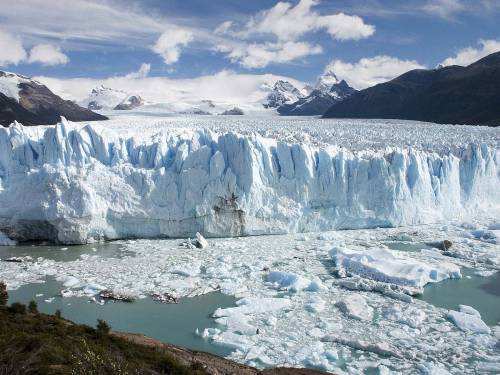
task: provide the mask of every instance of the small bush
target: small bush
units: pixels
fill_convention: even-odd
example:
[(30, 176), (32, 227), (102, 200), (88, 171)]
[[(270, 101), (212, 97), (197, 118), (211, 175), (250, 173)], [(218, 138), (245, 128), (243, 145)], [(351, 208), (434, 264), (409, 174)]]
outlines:
[(62, 316), (61, 310), (59, 309), (58, 308), (55, 312), (55, 317), (60, 319)]
[(99, 319), (97, 321), (97, 331), (99, 334), (103, 334), (106, 335), (110, 332), (111, 328), (107, 322), (103, 320)]
[(17, 303), (13, 303), (9, 308), (9, 311), (16, 314), (26, 314), (26, 306), (23, 304), (19, 303), (15, 302)]
[(6, 306), (7, 304), (8, 298), (8, 294), (6, 286), (6, 284), (2, 282), (0, 282), (0, 306)]
[(28, 305), (28, 312), (32, 314), (36, 314), (38, 313), (38, 309), (37, 304), (34, 300), (31, 300)]

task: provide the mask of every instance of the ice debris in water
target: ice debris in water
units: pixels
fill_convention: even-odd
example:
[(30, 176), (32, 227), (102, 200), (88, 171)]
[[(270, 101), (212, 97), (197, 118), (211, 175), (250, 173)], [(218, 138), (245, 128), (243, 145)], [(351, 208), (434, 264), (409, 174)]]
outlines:
[(464, 331), (469, 331), (475, 333), (482, 333), (491, 334), (491, 329), (482, 321), (480, 313), (476, 310), (469, 306), (463, 305), (459, 306), (460, 311), (456, 311), (450, 310), (447, 316), (457, 327)]
[(461, 278), (460, 268), (457, 265), (442, 259), (438, 261), (426, 260), (425, 263), (418, 260), (407, 257), (403, 255), (399, 255), (387, 249), (380, 248), (358, 249), (349, 249), (342, 247), (334, 247), (330, 252), (338, 273), (342, 276), (351, 275), (356, 275), (377, 281), (404, 286), (421, 287), (428, 283), (438, 282), (448, 278)]

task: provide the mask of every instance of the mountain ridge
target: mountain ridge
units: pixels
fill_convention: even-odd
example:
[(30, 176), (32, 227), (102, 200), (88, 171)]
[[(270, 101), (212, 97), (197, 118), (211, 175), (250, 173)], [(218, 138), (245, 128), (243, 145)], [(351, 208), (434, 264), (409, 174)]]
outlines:
[(58, 123), (62, 116), (71, 121), (89, 121), (106, 120), (106, 117), (79, 106), (73, 102), (65, 100), (55, 94), (44, 85), (25, 76), (19, 75), (12, 73), (0, 71), (0, 125), (7, 126), (16, 121), (20, 122), (27, 126), (40, 125), (52, 125)]
[(333, 104), (325, 114), (324, 118), (384, 118), (414, 120), (441, 123), (466, 124), (496, 126), (500, 125), (500, 51), (489, 55), (465, 67), (455, 65), (430, 70), (420, 69), (412, 70), (401, 75), (388, 82), (382, 83), (358, 92), (341, 102)]

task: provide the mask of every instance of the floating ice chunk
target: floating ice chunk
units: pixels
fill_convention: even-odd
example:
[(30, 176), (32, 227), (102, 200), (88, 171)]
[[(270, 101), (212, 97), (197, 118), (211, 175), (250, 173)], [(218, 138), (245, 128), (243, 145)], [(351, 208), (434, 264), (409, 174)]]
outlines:
[(218, 335), (222, 332), (220, 329), (216, 328), (206, 328), (200, 333), (199, 329), (197, 327), (194, 333), (203, 338), (213, 338), (213, 337)]
[(464, 305), (459, 305), (459, 311), (467, 314), (476, 316), (480, 318), (481, 318), (481, 316), (479, 312), (477, 310), (470, 306)]
[(317, 299), (310, 302), (305, 305), (306, 309), (311, 312), (318, 313), (324, 311), (326, 307), (326, 305), (325, 301), (320, 299)]
[(336, 335), (327, 335), (321, 340), (327, 342), (333, 342), (348, 346), (352, 348), (365, 351), (374, 353), (379, 355), (388, 356), (393, 356), (398, 358), (402, 357), (400, 352), (395, 348), (393, 348), (390, 344), (386, 342), (382, 342), (372, 343), (362, 340), (354, 338), (343, 337)]
[(291, 273), (276, 271), (270, 271), (266, 276), (266, 281), (272, 284), (278, 289), (286, 289), (293, 292), (298, 292), (303, 290), (312, 292), (316, 292), (324, 288), (323, 284), (320, 280), (316, 278), (312, 281), (302, 276)]
[(326, 350), (323, 342), (318, 341), (306, 346), (302, 347), (295, 355), (295, 360), (299, 363), (306, 367), (310, 367), (328, 371), (335, 368), (335, 363), (338, 359), (338, 355), (336, 351), (332, 350)]
[(489, 277), (494, 275), (499, 271), (495, 270), (478, 270), (474, 272), (475, 275), (483, 277)]
[(16, 241), (13, 240), (8, 237), (2, 232), (0, 230), (0, 246), (12, 246), (16, 245)]
[(196, 234), (196, 247), (203, 249), (208, 247), (209, 245), (207, 240), (198, 232)]
[(67, 277), (62, 276), (57, 278), (58, 281), (62, 281), (65, 288), (72, 288), (80, 286), (81, 283), (80, 280), (73, 276), (65, 276)]
[(372, 248), (359, 250), (355, 250), (339, 247), (335, 247), (329, 252), (340, 274), (353, 274), (361, 277), (393, 284), (406, 286), (422, 287), (428, 283), (438, 282), (448, 278), (461, 278), (460, 268), (457, 265), (443, 260), (437, 261), (430, 261), (428, 263), (400, 255), (390, 250), (381, 248)]
[(253, 346), (247, 353), (245, 357), (245, 362), (248, 363), (251, 361), (256, 362), (258, 362), (263, 365), (268, 367), (274, 365), (274, 363), (265, 353), (266, 349), (265, 347), (257, 346)]
[(201, 263), (197, 261), (191, 261), (193, 262), (189, 262), (178, 265), (170, 269), (169, 272), (173, 274), (177, 274), (182, 276), (191, 277), (197, 276), (200, 272), (200, 269)]
[[(476, 312), (472, 314), (470, 313), (472, 308), (467, 307), (464, 311), (459, 312), (451, 310), (449, 311), (447, 316), (457, 327), (463, 331), (470, 331), (474, 333), (483, 333), (490, 334), (491, 332), (490, 328), (483, 322), (478, 312), (473, 309)], [(467, 310), (469, 312), (463, 312)]]
[(244, 298), (238, 301), (237, 302), (237, 307), (226, 308), (224, 309), (219, 308), (214, 312), (213, 317), (221, 317), (235, 315), (247, 315), (268, 312), (280, 310), (289, 307), (291, 303), (290, 300), (283, 298), (255, 298)]
[(230, 331), (244, 335), (253, 335), (257, 333), (257, 328), (254, 326), (248, 323), (249, 318), (245, 315), (241, 314), (232, 314), (228, 316), (221, 317), (215, 320), (218, 324), (224, 325), (228, 331)]
[(478, 363), (476, 369), (477, 373), (486, 373), (499, 374), (500, 372), (500, 362), (480, 362), (482, 363)]
[(451, 375), (441, 364), (429, 363), (424, 363), (419, 365), (418, 366), (419, 370), (422, 375)]
[(341, 311), (350, 317), (355, 319), (368, 321), (372, 320), (373, 316), (373, 309), (367, 303), (364, 297), (358, 294), (352, 294), (347, 296), (341, 301), (340, 301), (335, 304)]
[(476, 239), (481, 241), (495, 244), (499, 243), (499, 242), (498, 238), (500, 234), (500, 230), (494, 230), (478, 229), (470, 232), (472, 236)]
[(404, 308), (396, 304), (392, 304), (383, 310), (383, 316), (387, 319), (393, 321), (399, 322), (407, 325), (413, 328), (417, 328), (422, 324), (426, 317), (426, 313), (419, 308), (414, 307), (409, 305)]
[(253, 345), (251, 341), (245, 335), (241, 335), (230, 331), (226, 331), (219, 334), (212, 336), (213, 343), (222, 346), (232, 349), (239, 350), (243, 352), (247, 352)]

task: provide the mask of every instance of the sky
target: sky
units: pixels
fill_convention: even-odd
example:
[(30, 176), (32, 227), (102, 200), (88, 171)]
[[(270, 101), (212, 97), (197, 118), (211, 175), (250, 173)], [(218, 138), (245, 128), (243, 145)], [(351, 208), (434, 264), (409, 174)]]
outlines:
[(174, 80), (191, 79), (202, 76), (220, 76), (222, 71), (237, 75), (253, 75), (272, 74), (312, 83), (327, 69), (332, 69), (339, 78), (360, 89), (385, 81), (414, 68), (433, 68), (439, 65), (466, 65), (490, 53), (500, 51), (500, 1), (494, 0), (289, 0), (280, 2), (272, 0), (98, 0), (0, 0), (9, 6), (0, 6), (0, 69), (32, 76), (41, 76), (61, 79), (90, 78), (95, 80), (117, 77), (136, 80), (148, 77), (163, 77)]

